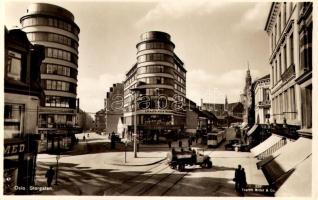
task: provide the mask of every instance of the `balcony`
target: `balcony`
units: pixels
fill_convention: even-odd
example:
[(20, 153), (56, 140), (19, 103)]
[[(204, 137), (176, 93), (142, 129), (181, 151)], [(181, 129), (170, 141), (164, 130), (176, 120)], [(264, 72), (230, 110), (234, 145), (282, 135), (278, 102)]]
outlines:
[(264, 101), (259, 101), (258, 104), (259, 107), (270, 107), (271, 103), (271, 101), (269, 100), (262, 100)]
[(287, 69), (281, 76), (282, 81), (283, 83), (288, 82), (291, 78), (295, 77), (295, 65), (293, 64), (291, 64)]

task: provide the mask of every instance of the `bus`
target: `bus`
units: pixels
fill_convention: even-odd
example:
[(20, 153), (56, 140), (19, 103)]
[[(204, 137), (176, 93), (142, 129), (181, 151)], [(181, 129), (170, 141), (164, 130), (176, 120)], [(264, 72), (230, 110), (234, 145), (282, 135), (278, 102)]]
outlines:
[(209, 133), (207, 135), (207, 143), (208, 147), (217, 147), (221, 142), (226, 140), (226, 134), (224, 130), (222, 131), (220, 131), (216, 133), (215, 132)]

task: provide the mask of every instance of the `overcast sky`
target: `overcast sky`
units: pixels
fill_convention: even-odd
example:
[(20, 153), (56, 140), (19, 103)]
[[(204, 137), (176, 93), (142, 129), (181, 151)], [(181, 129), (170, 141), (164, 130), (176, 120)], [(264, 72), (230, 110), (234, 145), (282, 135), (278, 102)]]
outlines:
[(19, 25), (19, 18), (26, 13), (26, 9), (31, 2), (48, 2), (64, 7), (74, 14), (76, 22), (80, 28), (79, 55), (78, 95), (82, 109), (89, 112), (95, 112), (103, 108), (106, 93), (114, 82), (123, 82), (125, 74), (136, 61), (136, 47), (141, 33), (154, 30), (168, 32), (176, 46), (175, 53), (184, 61), (187, 72), (187, 97), (199, 104), (202, 97), (205, 102), (223, 103), (226, 94), (230, 103), (239, 100), (239, 95), (244, 87), (246, 70), (249, 63), (253, 80), (269, 73), (268, 54), (268, 39), (264, 29), (271, 3), (234, 2), (228, 2), (201, 0), (190, 1), (186, 0), (178, 1), (96, 1), (92, 2), (78, 1), (41, 1), (6, 1), (5, 6), (5, 23), (9, 28), (15, 25)]

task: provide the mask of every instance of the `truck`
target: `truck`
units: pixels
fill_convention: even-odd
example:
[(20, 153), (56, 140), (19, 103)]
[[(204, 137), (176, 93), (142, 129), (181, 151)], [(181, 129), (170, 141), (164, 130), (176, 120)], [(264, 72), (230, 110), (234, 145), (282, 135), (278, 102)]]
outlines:
[(177, 169), (179, 171), (184, 171), (186, 165), (192, 166), (195, 165), (199, 165), (204, 168), (211, 168), (212, 166), (212, 162), (210, 156), (206, 155), (204, 155), (204, 149), (197, 149), (197, 150), (189, 148), (184, 148), (180, 147), (182, 148), (172, 148), (172, 150), (167, 154), (167, 158), (169, 166), (173, 169)]

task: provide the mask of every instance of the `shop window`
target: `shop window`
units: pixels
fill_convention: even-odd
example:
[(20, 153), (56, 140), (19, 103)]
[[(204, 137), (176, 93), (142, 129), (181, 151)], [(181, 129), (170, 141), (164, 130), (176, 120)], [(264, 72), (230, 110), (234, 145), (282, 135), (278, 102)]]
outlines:
[(24, 109), (24, 105), (20, 104), (5, 104), (4, 113), (4, 130), (5, 134), (4, 138), (9, 138), (14, 137), (15, 134), (21, 134), (23, 129), (23, 121)]

